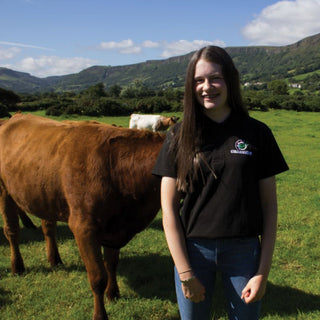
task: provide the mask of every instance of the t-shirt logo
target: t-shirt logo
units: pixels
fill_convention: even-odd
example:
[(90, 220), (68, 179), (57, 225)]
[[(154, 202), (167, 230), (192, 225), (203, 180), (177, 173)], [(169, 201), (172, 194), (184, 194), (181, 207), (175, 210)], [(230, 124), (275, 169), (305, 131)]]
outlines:
[(231, 153), (239, 154), (252, 155), (252, 152), (248, 150), (249, 144), (243, 140), (242, 139), (238, 139), (235, 143), (235, 149), (230, 150)]
[(235, 144), (235, 146), (236, 150), (241, 151), (245, 151), (247, 149), (248, 145), (247, 143), (242, 140), (237, 140)]

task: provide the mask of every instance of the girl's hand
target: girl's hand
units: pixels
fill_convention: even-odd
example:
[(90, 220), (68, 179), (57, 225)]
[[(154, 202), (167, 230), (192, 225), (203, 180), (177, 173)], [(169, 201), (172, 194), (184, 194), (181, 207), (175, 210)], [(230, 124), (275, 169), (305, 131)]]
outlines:
[(243, 299), (247, 304), (255, 302), (261, 300), (264, 295), (266, 290), (267, 280), (263, 275), (257, 275), (252, 278), (249, 281), (245, 287), (242, 291), (242, 294), (241, 299)]
[(203, 301), (205, 298), (205, 288), (198, 279), (194, 277), (185, 283), (182, 283), (182, 290), (184, 295), (186, 299), (188, 299), (193, 302), (197, 303)]

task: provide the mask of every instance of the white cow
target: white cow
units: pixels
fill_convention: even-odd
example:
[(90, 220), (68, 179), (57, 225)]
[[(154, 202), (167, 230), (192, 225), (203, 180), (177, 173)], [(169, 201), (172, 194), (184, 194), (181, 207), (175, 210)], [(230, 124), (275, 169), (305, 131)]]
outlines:
[(176, 124), (179, 119), (179, 118), (174, 116), (170, 117), (167, 117), (159, 115), (155, 115), (135, 114), (131, 114), (130, 119), (129, 128), (146, 129), (148, 129), (154, 131), (163, 131), (167, 130), (169, 126)]

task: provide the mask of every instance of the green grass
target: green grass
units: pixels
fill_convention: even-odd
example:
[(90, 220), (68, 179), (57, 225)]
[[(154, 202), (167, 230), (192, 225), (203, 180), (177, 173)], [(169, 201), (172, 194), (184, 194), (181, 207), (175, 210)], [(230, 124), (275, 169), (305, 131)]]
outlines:
[[(270, 111), (268, 112), (252, 112), (252, 116), (264, 122), (270, 126), (290, 167), (289, 171), (279, 175), (277, 179), (279, 209), (278, 238), (266, 295), (263, 303), (261, 320), (320, 320), (320, 225), (319, 221), (320, 203), (320, 113), (298, 113), (290, 111)], [(0, 319), (5, 320), (52, 320), (56, 319), (73, 320), (92, 319), (93, 301), (85, 270), (72, 235), (66, 224), (59, 223), (57, 230), (59, 247), (64, 266), (51, 270), (46, 259), (44, 242), (40, 227), (36, 231), (21, 228), (20, 246), (27, 270), (23, 276), (12, 276), (10, 272), (10, 249), (2, 231), (2, 221), (0, 218)], [(138, 235), (125, 247), (121, 250), (118, 276), (121, 298), (113, 303), (106, 302), (106, 309), (111, 320), (179, 320), (172, 277), (172, 262), (166, 244), (161, 224), (161, 211), (148, 228)], [(217, 296), (214, 320), (227, 320), (222, 298)], [(128, 126), (128, 116), (117, 118), (96, 118), (100, 121)], [(35, 224), (40, 226), (40, 220), (33, 217)]]
[(294, 76), (294, 79), (299, 81), (303, 81), (304, 80), (308, 77), (314, 74), (320, 74), (320, 70), (316, 70), (311, 72), (310, 72)]

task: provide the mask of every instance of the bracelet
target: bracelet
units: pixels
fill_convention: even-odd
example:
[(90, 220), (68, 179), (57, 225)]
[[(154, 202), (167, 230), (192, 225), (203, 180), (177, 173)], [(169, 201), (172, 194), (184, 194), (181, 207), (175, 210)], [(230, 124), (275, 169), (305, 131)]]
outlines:
[(193, 280), (194, 278), (195, 280), (195, 276), (193, 276), (185, 280), (181, 280), (180, 278), (180, 282), (183, 284), (186, 284)]
[(180, 272), (179, 275), (189, 272), (192, 272), (192, 269), (190, 269), (183, 272)]

